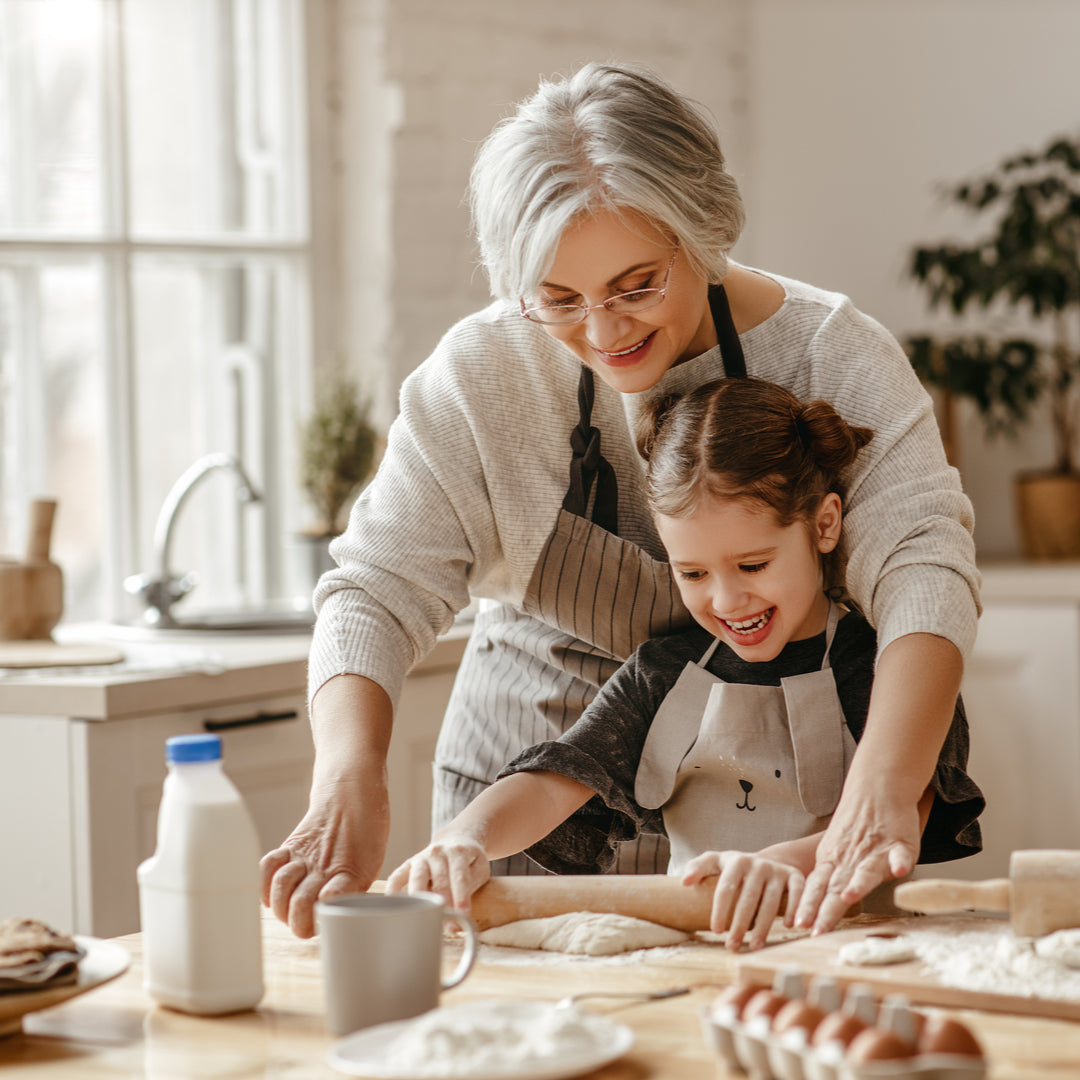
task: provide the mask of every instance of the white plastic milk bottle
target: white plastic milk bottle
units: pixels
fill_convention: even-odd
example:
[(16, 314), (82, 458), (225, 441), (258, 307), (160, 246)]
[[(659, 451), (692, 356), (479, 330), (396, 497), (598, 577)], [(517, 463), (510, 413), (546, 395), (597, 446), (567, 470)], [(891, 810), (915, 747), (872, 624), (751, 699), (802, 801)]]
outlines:
[(137, 868), (144, 955), (144, 990), (159, 1003), (189, 1013), (211, 1015), (253, 1008), (263, 995), (259, 860), (260, 852), (256, 829), (240, 794), (222, 769), (220, 738), (214, 734), (171, 737), (166, 743), (167, 774), (159, 813), (156, 853)]

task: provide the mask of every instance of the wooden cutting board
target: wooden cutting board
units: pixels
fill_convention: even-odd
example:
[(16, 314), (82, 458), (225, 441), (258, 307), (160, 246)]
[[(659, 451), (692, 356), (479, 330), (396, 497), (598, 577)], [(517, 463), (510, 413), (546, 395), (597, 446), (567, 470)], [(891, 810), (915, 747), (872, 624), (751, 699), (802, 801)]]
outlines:
[(808, 976), (829, 975), (844, 985), (858, 982), (870, 985), (878, 997), (891, 993), (904, 994), (912, 1003), (1003, 1012), (1077, 1021), (1080, 1017), (1080, 1001), (962, 989), (945, 985), (917, 959), (890, 965), (845, 965), (838, 962), (838, 950), (849, 942), (860, 941), (873, 934), (901, 934), (912, 931), (929, 931), (951, 935), (974, 931), (986, 932), (996, 930), (1003, 935), (1013, 935), (1008, 921), (977, 915), (914, 916), (891, 919), (864, 916), (865, 922), (817, 937), (806, 937), (762, 950), (739, 959), (735, 968), (741, 978), (771, 985), (777, 970), (793, 967), (801, 968)]
[(98, 643), (61, 643), (39, 640), (0, 642), (0, 668), (26, 668), (109, 665), (122, 661), (125, 657), (122, 651), (111, 645)]

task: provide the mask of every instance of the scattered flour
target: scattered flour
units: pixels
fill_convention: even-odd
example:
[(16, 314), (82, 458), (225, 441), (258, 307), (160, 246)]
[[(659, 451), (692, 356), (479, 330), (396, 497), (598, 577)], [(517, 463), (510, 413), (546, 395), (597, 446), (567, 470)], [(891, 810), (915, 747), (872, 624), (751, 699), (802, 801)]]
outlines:
[(517, 1002), (489, 1000), (436, 1009), (414, 1021), (387, 1045), (381, 1066), (388, 1074), (432, 1078), (454, 1078), (493, 1075), (503, 1076), (553, 1060), (589, 1059), (601, 1047), (610, 1046), (616, 1027), (607, 1019), (570, 1008), (559, 1008), (544, 1002)]
[(1061, 960), (1039, 954), (1037, 939), (1014, 937), (1008, 930), (939, 933), (930, 931), (912, 931), (905, 936), (928, 971), (934, 974), (941, 984), (961, 989), (1026, 997), (1080, 1002), (1080, 971), (1070, 969)]

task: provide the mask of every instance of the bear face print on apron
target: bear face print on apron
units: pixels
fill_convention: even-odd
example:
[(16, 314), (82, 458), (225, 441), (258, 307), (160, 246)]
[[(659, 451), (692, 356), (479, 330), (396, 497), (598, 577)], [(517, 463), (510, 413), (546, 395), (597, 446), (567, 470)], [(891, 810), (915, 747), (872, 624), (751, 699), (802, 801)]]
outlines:
[[(570, 483), (554, 525), (537, 562), (520, 609), (501, 604), (480, 610), (437, 746), (432, 819), (436, 829), (456, 814), (517, 754), (531, 744), (556, 738), (576, 720), (598, 689), (644, 640), (683, 629), (691, 621), (667, 563), (619, 536), (617, 478), (601, 450), (601, 432), (591, 424), (595, 387), (593, 371), (583, 366), (578, 385), (578, 422), (571, 434)], [(708, 295), (727, 376), (746, 376), (745, 363), (723, 287), (712, 286)], [(665, 838), (645, 835), (621, 849), (618, 871), (663, 873), (669, 859)], [(494, 872), (540, 872), (523, 854), (493, 865)]]
[(824, 829), (836, 806), (855, 747), (839, 701), (829, 656), (838, 618), (837, 605), (830, 601), (823, 663), (819, 670), (782, 678), (779, 686), (728, 683), (708, 671), (706, 666), (719, 642), (718, 638), (697, 663), (688, 663), (659, 709), (646, 739), (635, 783), (635, 798), (642, 807), (661, 808), (671, 848), (669, 873), (680, 874), (689, 859), (706, 850), (755, 850)]

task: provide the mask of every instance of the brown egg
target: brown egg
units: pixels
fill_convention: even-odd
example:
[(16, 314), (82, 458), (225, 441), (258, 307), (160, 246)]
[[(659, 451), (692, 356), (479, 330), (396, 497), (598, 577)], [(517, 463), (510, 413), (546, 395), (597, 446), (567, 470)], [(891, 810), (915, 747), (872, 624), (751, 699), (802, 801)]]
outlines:
[(764, 988), (761, 984), (736, 982), (731, 984), (723, 989), (714, 1000), (713, 1009), (719, 1009), (727, 1006), (731, 1008), (736, 1018), (740, 1017), (748, 1000)]
[(866, 1028), (849, 1043), (846, 1056), (850, 1063), (865, 1063), (874, 1061), (902, 1059), (913, 1056), (914, 1049), (912, 1045), (891, 1032), (877, 1028)]
[(838, 1010), (827, 1015), (814, 1030), (811, 1040), (813, 1047), (822, 1046), (830, 1042), (839, 1042), (846, 1046), (861, 1032), (867, 1027), (866, 1023), (856, 1016)]
[(803, 1000), (789, 1000), (777, 1011), (772, 1024), (772, 1030), (778, 1034), (789, 1029), (798, 1028), (804, 1028), (808, 1037), (826, 1017), (825, 1012)]
[(769, 1018), (771, 1024), (772, 1019), (789, 999), (768, 989), (760, 989), (746, 1002), (741, 1015), (741, 1020), (746, 1023), (759, 1016), (764, 1016)]
[(921, 1031), (917, 1046), (919, 1053), (950, 1054), (984, 1058), (984, 1051), (973, 1033), (964, 1024), (940, 1014), (934, 1014), (927, 1017)]

